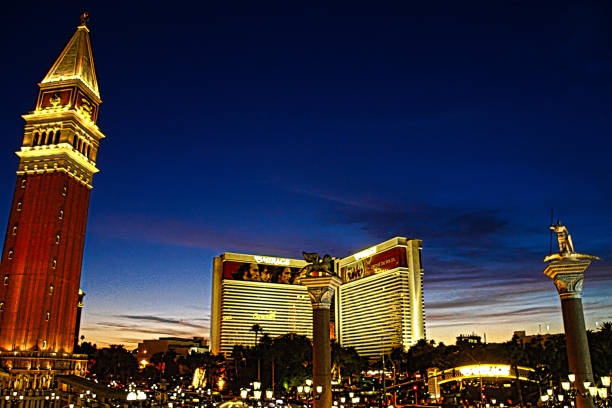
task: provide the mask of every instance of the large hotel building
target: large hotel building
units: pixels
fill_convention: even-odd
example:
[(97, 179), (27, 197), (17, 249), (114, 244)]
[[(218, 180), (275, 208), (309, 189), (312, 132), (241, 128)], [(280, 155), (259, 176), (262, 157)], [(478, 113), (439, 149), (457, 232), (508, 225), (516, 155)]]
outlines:
[[(420, 240), (397, 237), (342, 259), (335, 259), (335, 268), (343, 283), (336, 291), (332, 308), (332, 334), (343, 347), (353, 346), (363, 356), (374, 358), (397, 347), (407, 349), (425, 336), (422, 278), (421, 251), (422, 244)], [(295, 333), (312, 338), (312, 310), (306, 287), (299, 284), (299, 271), (307, 263), (302, 260), (265, 256), (225, 253), (213, 260), (213, 286), (210, 346), (213, 353), (230, 353), (235, 345), (251, 346), (255, 344), (256, 336), (266, 334), (273, 338), (288, 333)], [(252, 329), (256, 323), (262, 329), (261, 333), (255, 333)]]

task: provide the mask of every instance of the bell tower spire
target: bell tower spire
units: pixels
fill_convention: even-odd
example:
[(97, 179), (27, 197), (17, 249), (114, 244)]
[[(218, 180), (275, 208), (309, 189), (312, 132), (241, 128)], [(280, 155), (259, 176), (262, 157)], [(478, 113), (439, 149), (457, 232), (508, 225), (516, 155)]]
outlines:
[[(25, 127), (22, 145), (17, 154), (20, 159), (17, 171), (17, 179), (0, 266), (0, 350), (30, 353), (72, 353), (79, 300), (79, 290), (89, 202), (93, 175), (97, 172), (96, 161), (100, 140), (105, 137), (96, 124), (99, 106), (101, 102), (87, 23), (88, 15), (84, 13), (76, 30), (41, 83), (34, 110), (24, 115)], [(80, 369), (74, 367), (66, 367), (72, 374)]]
[(84, 12), (81, 16), (79, 25), (76, 32), (71, 38), (43, 80), (41, 84), (45, 84), (73, 79), (78, 79), (87, 87), (99, 98), (99, 93), (93, 58), (89, 36), (89, 30), (87, 26), (89, 19), (88, 12)]

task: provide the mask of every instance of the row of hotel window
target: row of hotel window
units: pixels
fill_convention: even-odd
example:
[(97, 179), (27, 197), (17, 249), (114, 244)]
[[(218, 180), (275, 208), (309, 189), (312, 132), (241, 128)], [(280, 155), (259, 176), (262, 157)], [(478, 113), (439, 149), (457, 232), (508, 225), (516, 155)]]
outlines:
[[(54, 130), (56, 131), (42, 132), (35, 132), (33, 138), (32, 147), (42, 145), (58, 144), (60, 140), (60, 130)], [(75, 134), (73, 138), (72, 144), (75, 149), (84, 155), (88, 158), (90, 158), (91, 149), (91, 145), (79, 137)]]

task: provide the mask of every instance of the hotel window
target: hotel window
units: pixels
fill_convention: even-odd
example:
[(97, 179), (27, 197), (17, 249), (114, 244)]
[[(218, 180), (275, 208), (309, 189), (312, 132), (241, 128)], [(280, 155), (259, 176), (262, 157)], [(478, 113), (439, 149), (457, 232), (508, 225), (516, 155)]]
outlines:
[(57, 262), (56, 258), (53, 258), (52, 263), (52, 267), (54, 270), (57, 266)]
[(49, 286), (49, 294), (53, 294), (54, 292), (54, 286), (55, 285), (51, 284)]
[(17, 235), (18, 227), (16, 223), (13, 227), (12, 232), (13, 235)]
[(50, 313), (51, 312), (47, 311), (45, 316), (45, 320), (48, 321), (50, 320)]
[(58, 219), (60, 219), (60, 220), (64, 218), (64, 211), (65, 210), (61, 209), (59, 211)]
[(6, 287), (9, 283), (9, 276), (7, 273), (4, 277), (4, 284)]
[(14, 253), (13, 249), (9, 249), (8, 254), (8, 259), (10, 259), (8, 260), (13, 259)]

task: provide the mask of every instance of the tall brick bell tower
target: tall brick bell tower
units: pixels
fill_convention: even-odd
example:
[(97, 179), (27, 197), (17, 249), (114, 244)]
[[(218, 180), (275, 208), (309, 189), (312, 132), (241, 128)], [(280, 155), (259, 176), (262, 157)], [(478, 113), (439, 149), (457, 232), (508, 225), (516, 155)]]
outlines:
[[(26, 122), (22, 145), (17, 154), (20, 160), (17, 172), (17, 178), (0, 265), (0, 366), (14, 373), (36, 370), (66, 374), (82, 374), (85, 369), (81, 356), (72, 355), (79, 298), (79, 289), (92, 177), (98, 170), (95, 165), (100, 140), (105, 137), (96, 125), (100, 100), (87, 23), (88, 17), (85, 12), (76, 31), (40, 84), (35, 110), (22, 116)], [(30, 388), (29, 380), (20, 386)]]

